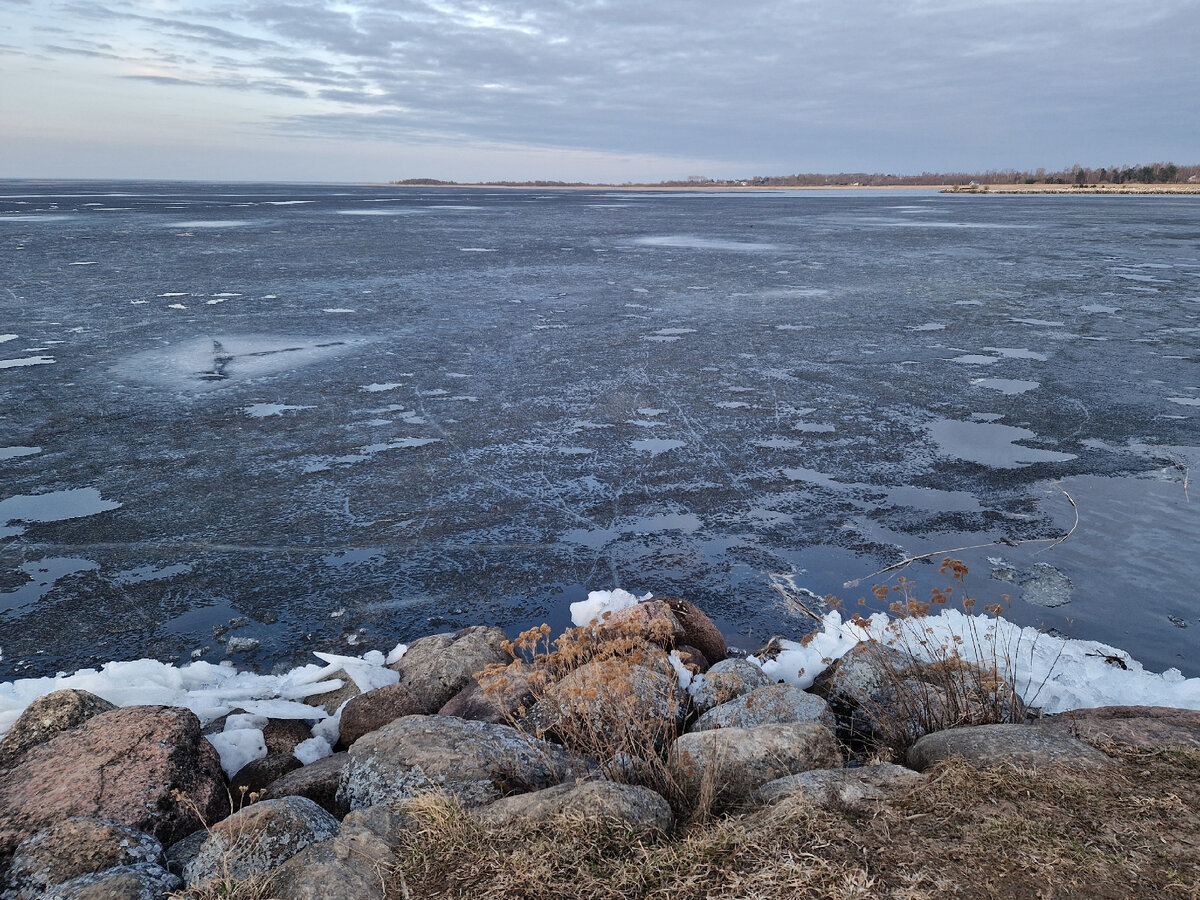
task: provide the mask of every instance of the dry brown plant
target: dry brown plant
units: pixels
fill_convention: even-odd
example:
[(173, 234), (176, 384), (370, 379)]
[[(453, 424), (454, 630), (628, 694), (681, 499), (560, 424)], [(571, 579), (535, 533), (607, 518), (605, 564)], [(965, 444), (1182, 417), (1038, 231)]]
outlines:
[[(875, 585), (871, 591), (877, 603), (887, 603), (891, 617), (883, 640), (864, 643), (884, 683), (880, 691), (862, 700), (861, 715), (852, 717), (852, 737), (885, 757), (901, 758), (908, 746), (927, 733), (967, 725), (1024, 722), (1047, 678), (1030, 692), (1028, 705), (1005, 674), (1015, 671), (1018, 656), (1032, 654), (1033, 646), (1007, 645), (997, 639), (997, 625), (1004, 606), (989, 603), (982, 611), (990, 622), (981, 623), (975, 617), (977, 602), (966, 590), (967, 567), (962, 561), (945, 557), (938, 572), (951, 578), (950, 586), (932, 589), (928, 600), (919, 599), (916, 583), (902, 575), (894, 585)], [(931, 613), (956, 603), (967, 616), (967, 633), (948, 639), (928, 621)], [(849, 621), (865, 627), (869, 620), (857, 613)]]
[(551, 642), (549, 625), (532, 628), (504, 646), (507, 652), (532, 670), (526, 683), (530, 704), (514, 704), (500, 694), (514, 689), (514, 682), (504, 676), (509, 666), (495, 665), (476, 676), (485, 693), (493, 696), (499, 708), (509, 710), (510, 724), (539, 738), (552, 740), (595, 761), (602, 776), (612, 781), (649, 787), (664, 796), (678, 815), (689, 816), (693, 809), (669, 763), (669, 748), (685, 721), (687, 695), (680, 689), (664, 646), (671, 647), (674, 630), (667, 616), (606, 616), (570, 629)]

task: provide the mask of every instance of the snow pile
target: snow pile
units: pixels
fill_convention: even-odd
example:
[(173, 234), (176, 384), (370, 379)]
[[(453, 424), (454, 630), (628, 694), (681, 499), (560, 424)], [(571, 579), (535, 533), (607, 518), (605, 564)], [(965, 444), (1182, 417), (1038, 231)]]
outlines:
[(586, 600), (570, 604), (571, 619), (573, 624), (577, 626), (587, 625), (591, 620), (600, 618), (606, 613), (614, 613), (633, 606), (651, 598), (652, 592), (640, 597), (619, 588), (611, 591), (594, 591), (589, 593)]
[(1058, 638), (997, 618), (945, 609), (940, 615), (898, 620), (877, 612), (870, 618), (844, 622), (836, 610), (825, 615), (821, 627), (805, 644), (783, 640), (781, 652), (762, 663), (764, 671), (775, 680), (783, 680), (806, 689), (817, 675), (861, 640), (876, 639), (928, 661), (946, 657), (950, 646), (966, 661), (996, 666), (1029, 705), (1051, 713), (1113, 705), (1159, 706), (1200, 709), (1200, 678), (1185, 679), (1177, 668), (1159, 674), (1148, 672), (1124, 651), (1102, 643)]
[[(37, 697), (62, 689), (83, 689), (119, 706), (160, 705), (187, 707), (206, 723), (239, 708), (254, 716), (279, 719), (319, 720), (328, 716), (322, 709), (297, 701), (340, 689), (345, 682), (338, 674), (351, 679), (363, 692), (398, 681), (399, 674), (385, 667), (386, 662), (398, 660), (406, 648), (400, 644), (388, 655), (373, 650), (359, 657), (315, 653), (326, 664), (301, 666), (282, 675), (262, 675), (201, 661), (178, 667), (148, 659), (108, 663), (97, 669), (83, 669), (74, 673), (0, 683), (0, 738), (5, 734), (24, 709)], [(238, 724), (232, 730), (254, 730), (234, 716)], [(250, 739), (244, 736), (229, 741)]]

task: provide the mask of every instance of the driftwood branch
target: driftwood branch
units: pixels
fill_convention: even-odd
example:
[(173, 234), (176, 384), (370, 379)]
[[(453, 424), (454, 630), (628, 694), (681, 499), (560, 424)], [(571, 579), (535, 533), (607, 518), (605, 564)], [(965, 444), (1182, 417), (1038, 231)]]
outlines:
[(864, 581), (909, 565), (911, 563), (937, 556), (948, 555), (968, 550), (983, 549), (995, 546), (1013, 546), (1022, 544), (1051, 542), (1049, 546), (1042, 549), (1039, 553), (1045, 552), (1062, 543), (1072, 536), (1078, 527), (1080, 519), (1078, 507), (1069, 492), (1062, 490), (1074, 512), (1075, 520), (1069, 531), (1058, 539), (1027, 539), (1015, 541), (1002, 540), (934, 551), (910, 557), (854, 580), (845, 582), (843, 587), (848, 588), (857, 587)]

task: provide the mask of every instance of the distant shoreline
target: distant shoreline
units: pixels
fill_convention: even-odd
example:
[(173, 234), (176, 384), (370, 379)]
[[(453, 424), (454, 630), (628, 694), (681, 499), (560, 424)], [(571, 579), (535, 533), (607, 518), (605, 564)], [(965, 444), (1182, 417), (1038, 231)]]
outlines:
[(771, 185), (667, 185), (561, 184), (555, 185), (523, 184), (455, 183), (422, 185), (406, 184), (387, 184), (389, 188), (522, 190), (557, 191), (731, 193), (765, 193), (825, 191), (902, 192), (922, 191), (949, 194), (1010, 194), (1104, 195), (1200, 195), (1200, 184), (1106, 184), (1094, 185), (1048, 184), (908, 185), (878, 185), (848, 184), (775, 186)]
[(1078, 185), (1072, 184), (1004, 184), (957, 185), (940, 188), (940, 193), (969, 194), (1031, 194), (1114, 195), (1165, 195), (1169, 194), (1186, 195), (1200, 194), (1200, 184), (1156, 184), (1127, 183), (1121, 184)]

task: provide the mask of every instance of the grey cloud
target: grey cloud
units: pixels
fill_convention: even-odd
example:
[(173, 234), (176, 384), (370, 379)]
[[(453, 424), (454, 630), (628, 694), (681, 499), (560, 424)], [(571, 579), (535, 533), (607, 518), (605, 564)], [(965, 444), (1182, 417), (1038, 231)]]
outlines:
[[(885, 0), (751, 0), (735, 8), (715, 0), (511, 0), (502, 7), (478, 0), (273, 0), (247, 5), (230, 1), (220, 16), (202, 10), (155, 17), (116, 2), (74, 6), (95, 25), (128, 23), (155, 37), (153, 59), (174, 68), (160, 83), (204, 84), (313, 100), (301, 116), (272, 120), (280, 130), (354, 139), (433, 139), (578, 148), (619, 152), (758, 159), (786, 170), (808, 158), (857, 155), (853, 166), (867, 168), (874, 159), (921, 160), (933, 167), (952, 152), (971, 155), (980, 167), (1038, 143), (1042, 152), (1101, 139), (1118, 111), (1139, 122), (1149, 111), (1128, 109), (1131, 97), (1173, 93), (1177, 134), (1195, 136), (1200, 113), (1191, 85), (1200, 77), (1194, 44), (1196, 0), (1158, 0), (1152, 10), (1133, 0)], [(92, 45), (58, 43), (61, 53), (103, 52)]]

